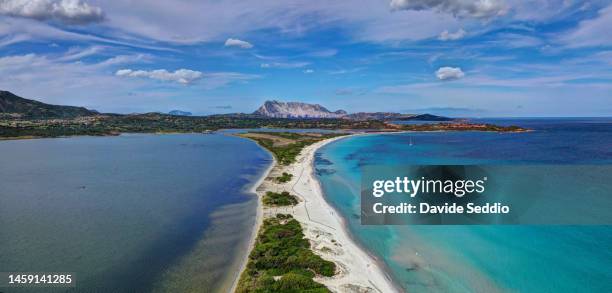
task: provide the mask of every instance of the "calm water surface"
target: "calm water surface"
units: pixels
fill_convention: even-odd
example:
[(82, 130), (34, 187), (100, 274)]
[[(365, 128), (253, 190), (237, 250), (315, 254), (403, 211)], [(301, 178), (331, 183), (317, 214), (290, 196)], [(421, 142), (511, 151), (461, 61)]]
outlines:
[(229, 136), (180, 134), (176, 135), (124, 135), (116, 137), (81, 137), (9, 141), (0, 141), (0, 271), (51, 272), (75, 272), (78, 286), (72, 291), (125, 292), (144, 292), (151, 291), (182, 292), (196, 288), (210, 292), (225, 289), (237, 271), (238, 259), (246, 253), (247, 241), (255, 220), (256, 198), (246, 190), (271, 163), (271, 157), (251, 141)]

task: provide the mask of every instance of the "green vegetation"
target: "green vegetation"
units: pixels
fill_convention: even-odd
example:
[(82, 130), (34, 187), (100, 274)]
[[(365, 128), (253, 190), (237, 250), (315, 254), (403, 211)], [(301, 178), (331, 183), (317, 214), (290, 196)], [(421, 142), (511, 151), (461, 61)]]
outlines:
[(296, 157), (300, 153), (303, 148), (316, 142), (318, 140), (304, 140), (300, 141), (284, 146), (274, 146), (273, 141), (268, 139), (254, 139), (261, 145), (272, 152), (278, 160), (280, 164), (285, 165), (289, 165), (294, 162)]
[(417, 131), (480, 131), (503, 132), (521, 132), (528, 131), (527, 129), (517, 126), (501, 126), (490, 124), (459, 123), (439, 123), (435, 124), (430, 124), (408, 125), (403, 125), (400, 130)]
[(285, 165), (289, 165), (294, 162), (296, 158), (304, 147), (325, 139), (346, 135), (345, 133), (301, 133), (279, 132), (249, 132), (245, 134), (240, 134), (240, 136), (252, 139), (258, 142), (263, 147), (272, 152), (280, 164)]
[(281, 176), (275, 178), (278, 183), (284, 183), (288, 182), (292, 179), (293, 175), (285, 172), (283, 172)]
[(177, 116), (155, 113), (129, 115), (107, 114), (100, 114), (70, 118), (65, 117), (59, 118), (32, 118), (21, 115), (5, 114), (0, 112), (0, 137), (21, 137), (25, 136), (42, 137), (52, 137), (78, 135), (113, 135), (121, 133), (198, 133), (223, 129), (283, 128), (288, 129), (380, 129), (385, 127), (385, 123), (381, 121), (353, 121), (345, 119), (300, 119), (268, 118), (245, 114), (201, 116)]
[(310, 133), (288, 132), (268, 132), (258, 131), (254, 131), (250, 133), (252, 133), (268, 135), (270, 135), (291, 140), (298, 140), (306, 138), (310, 138), (318, 136), (323, 134), (315, 133)]
[(263, 225), (257, 238), (255, 246), (249, 256), (249, 261), (246, 268), (241, 277), (236, 292), (242, 293), (255, 292), (281, 292), (285, 293), (300, 292), (307, 292), (316, 293), (331, 292), (323, 285), (312, 280), (315, 275), (334, 276), (336, 267), (333, 262), (327, 261), (316, 255), (310, 249), (310, 243), (304, 236), (302, 229), (299, 223), (289, 215), (278, 214), (276, 218), (265, 219)]
[(24, 118), (33, 119), (69, 118), (73, 118), (83, 116), (97, 115), (99, 113), (82, 107), (52, 105), (19, 97), (8, 91), (0, 91), (0, 113), (13, 113), (15, 116)]
[[(223, 129), (274, 128), (297, 129), (342, 129), (399, 131), (403, 130), (416, 131), (484, 131), (507, 132), (520, 132), (528, 130), (517, 126), (500, 126), (489, 124), (450, 123), (412, 125), (396, 125), (374, 120), (364, 121), (355, 121), (344, 119), (288, 119), (255, 117), (251, 115), (217, 115), (201, 117), (193, 116), (177, 116), (155, 113), (132, 115), (100, 114), (89, 116), (70, 118), (31, 119), (24, 116), (0, 113), (0, 138), (39, 137), (52, 137), (82, 135), (117, 135), (121, 133), (199, 133)], [(306, 141), (283, 149), (278, 149), (279, 158), (286, 158), (282, 164), (292, 163), (291, 158), (298, 153), (296, 151), (313, 142)], [(283, 138), (302, 135), (299, 133), (282, 133)], [(265, 147), (274, 143), (263, 140), (258, 142)], [(69, 112), (56, 115), (74, 115)]]
[(297, 198), (293, 195), (286, 191), (279, 193), (269, 191), (264, 195), (263, 199), (263, 203), (266, 205), (273, 206), (287, 206), (296, 205), (298, 202)]

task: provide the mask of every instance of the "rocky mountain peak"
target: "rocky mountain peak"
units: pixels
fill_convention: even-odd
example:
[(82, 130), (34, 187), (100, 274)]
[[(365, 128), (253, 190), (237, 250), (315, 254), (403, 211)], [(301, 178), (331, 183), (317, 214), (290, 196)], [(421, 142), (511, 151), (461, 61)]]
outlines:
[(334, 112), (329, 111), (328, 109), (318, 104), (311, 104), (299, 102), (283, 102), (275, 100), (266, 101), (258, 110), (256, 110), (253, 114), (274, 118), (339, 118), (344, 116), (348, 113), (343, 110), (338, 110)]

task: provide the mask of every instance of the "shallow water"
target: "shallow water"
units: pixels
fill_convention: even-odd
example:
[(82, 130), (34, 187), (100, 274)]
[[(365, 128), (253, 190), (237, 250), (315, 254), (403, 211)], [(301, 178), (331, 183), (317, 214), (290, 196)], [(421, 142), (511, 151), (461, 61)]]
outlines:
[[(0, 142), (0, 267), (0, 271), (43, 272), (75, 272), (78, 286), (72, 291), (135, 292), (170, 289), (176, 292), (197, 287), (211, 293), (220, 289), (233, 279), (240, 258), (245, 255), (250, 232), (255, 223), (256, 198), (246, 190), (262, 173), (271, 162), (271, 157), (253, 142), (231, 136), (182, 134), (178, 135), (124, 135), (116, 137), (81, 137), (9, 141)], [(49, 292), (48, 288), (37, 291)]]
[(612, 160), (612, 121), (608, 119), (586, 119), (487, 120), (496, 123), (521, 125), (536, 129), (534, 132), (505, 134), (469, 132), (445, 133), (416, 133), (392, 135), (376, 135), (348, 138), (327, 145), (317, 152), (316, 167), (327, 198), (348, 220), (349, 227), (359, 241), (382, 260), (400, 285), (410, 292), (569, 292), (584, 291), (595, 292), (612, 290), (612, 226), (360, 226), (360, 168), (367, 165), (441, 164), (610, 164)]

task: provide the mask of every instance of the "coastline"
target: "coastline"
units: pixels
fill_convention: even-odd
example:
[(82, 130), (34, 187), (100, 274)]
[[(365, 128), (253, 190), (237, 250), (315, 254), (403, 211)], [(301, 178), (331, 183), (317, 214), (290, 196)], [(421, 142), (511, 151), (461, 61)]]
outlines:
[(246, 252), (240, 261), (239, 270), (235, 272), (232, 284), (229, 292), (235, 292), (241, 276), (247, 265), (250, 252), (254, 249), (256, 239), (263, 222), (263, 204), (261, 200), (263, 192), (258, 192), (259, 187), (263, 185), (264, 181), (270, 177), (272, 171), (277, 165), (277, 161), (273, 154), (263, 147), (262, 149), (270, 155), (272, 159), (271, 163), (256, 182), (252, 184), (248, 190), (248, 192), (253, 193), (257, 197), (256, 200), (257, 203), (255, 225), (252, 231), (247, 245), (246, 246), (247, 250)]
[[(311, 243), (313, 252), (328, 260), (333, 261), (338, 266), (338, 273), (332, 277), (318, 277), (314, 279), (335, 292), (401, 292), (378, 261), (352, 238), (343, 219), (325, 199), (319, 182), (314, 173), (314, 154), (321, 147), (327, 144), (340, 139), (365, 134), (359, 133), (346, 136), (332, 138), (315, 143), (304, 148), (296, 158), (296, 162), (288, 166), (278, 164), (275, 158), (270, 167), (251, 189), (257, 196), (258, 205), (256, 223), (249, 242), (249, 251), (242, 260), (241, 269), (234, 280), (231, 291), (234, 292), (237, 287), (240, 277), (248, 262), (248, 256), (255, 244), (256, 238), (262, 223), (267, 214), (290, 213), (303, 227), (305, 236)], [(279, 192), (287, 190), (298, 197), (300, 201), (295, 207), (266, 207), (261, 203), (262, 196), (268, 191)], [(295, 175), (290, 181), (285, 183), (276, 183), (273, 179), (284, 172)]]

